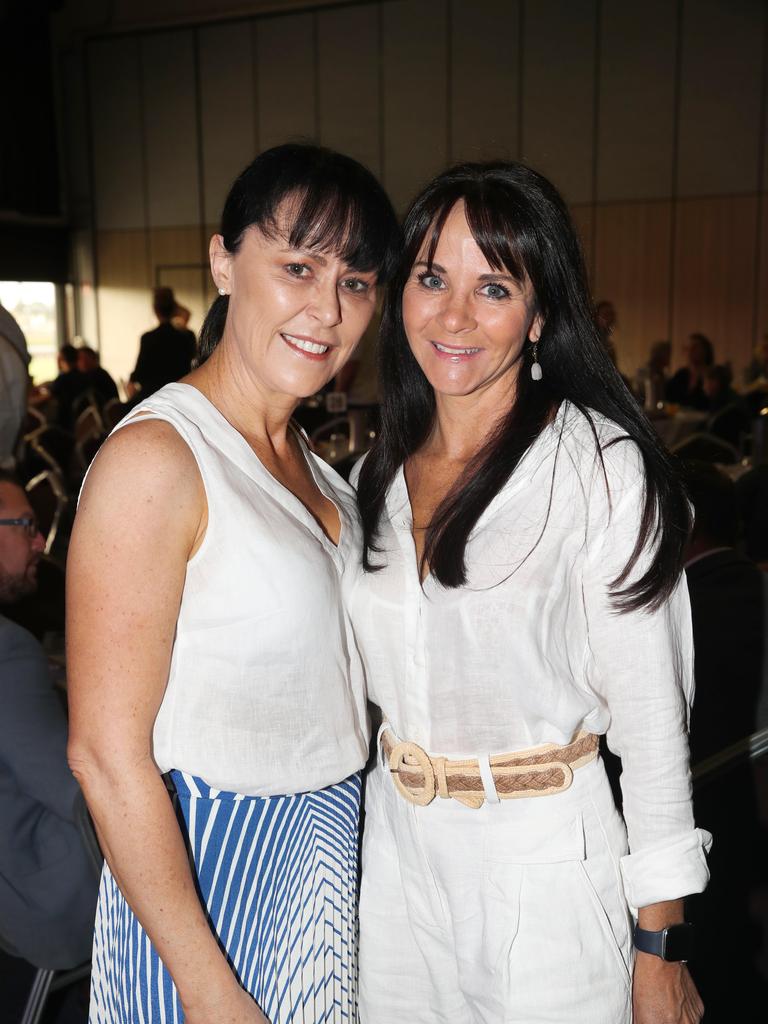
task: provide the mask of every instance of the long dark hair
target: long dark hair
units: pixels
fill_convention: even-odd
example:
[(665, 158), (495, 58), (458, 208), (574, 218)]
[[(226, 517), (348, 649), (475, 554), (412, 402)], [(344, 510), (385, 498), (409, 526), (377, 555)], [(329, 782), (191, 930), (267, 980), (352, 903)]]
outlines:
[[(288, 241), (292, 248), (307, 247), (340, 255), (352, 269), (362, 272), (376, 270), (378, 284), (388, 282), (395, 268), (400, 246), (400, 230), (391, 204), (384, 190), (370, 171), (348, 156), (311, 144), (289, 143), (264, 151), (240, 174), (231, 187), (223, 208), (220, 229), (225, 249), (233, 255), (239, 250), (245, 231), (250, 227), (257, 227), (268, 237), (275, 237), (278, 230), (277, 215), (283, 201), (290, 198), (292, 220)], [(198, 365), (207, 359), (221, 339), (227, 319), (229, 296), (218, 296), (211, 305), (200, 332)]]
[[(521, 361), (514, 402), (491, 439), (466, 468), (459, 481), (438, 507), (426, 532), (424, 562), (443, 587), (459, 587), (467, 582), (465, 550), (470, 533), (484, 510), (509, 479), (524, 454), (563, 402), (571, 402), (588, 419), (602, 464), (602, 453), (591, 409), (614, 421), (640, 449), (645, 468), (645, 502), (636, 544), (629, 561), (610, 587), (614, 606), (620, 610), (659, 607), (679, 578), (689, 526), (688, 503), (669, 456), (619, 375), (600, 340), (589, 296), (581, 247), (563, 199), (549, 181), (526, 166), (511, 162), (457, 165), (435, 178), (415, 199), (406, 216), (404, 254), (387, 292), (381, 332), (380, 371), (383, 396), (381, 430), (361, 470), (358, 493), (364, 531), (364, 569), (375, 572), (378, 531), (386, 493), (401, 465), (425, 442), (434, 424), (435, 394), (410, 350), (402, 319), (402, 292), (416, 259), (428, 239), (427, 263), (431, 265), (442, 228), (454, 204), (463, 201), (470, 230), (491, 268), (512, 274), (520, 283), (529, 277), (543, 322), (537, 355), (544, 374), (541, 382), (530, 379), (531, 350), (527, 345)], [(651, 563), (639, 580), (627, 582), (640, 554), (650, 541), (656, 545)]]

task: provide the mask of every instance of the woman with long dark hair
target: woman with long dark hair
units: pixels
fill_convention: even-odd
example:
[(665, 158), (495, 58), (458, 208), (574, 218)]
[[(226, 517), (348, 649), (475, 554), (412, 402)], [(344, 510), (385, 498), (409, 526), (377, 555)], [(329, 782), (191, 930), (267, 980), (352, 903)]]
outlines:
[[(383, 713), (377, 763), (368, 780), (361, 899), (361, 1019), (366, 1024), (404, 1020), (420, 1024), (485, 1022), (611, 1024), (634, 1024), (699, 1021), (701, 1002), (684, 964), (691, 934), (683, 922), (682, 898), (705, 887), (707, 834), (693, 827), (688, 767), (687, 708), (692, 688), (691, 610), (679, 574), (690, 519), (687, 502), (666, 455), (602, 347), (591, 311), (580, 248), (564, 203), (549, 181), (519, 163), (464, 164), (442, 173), (416, 198), (405, 220), (405, 253), (387, 297), (381, 336), (382, 430), (356, 476), (365, 537), (364, 570), (349, 600), (371, 697)], [(621, 757), (625, 824), (616, 810), (597, 745), (601, 734)], [(634, 953), (630, 907), (639, 914)]]
[(286, 145), (262, 153), (233, 184), (210, 249), (211, 272), (219, 292), (202, 329), (200, 366), (181, 382), (168, 385), (137, 406), (102, 448), (84, 485), (71, 545), (68, 570), (68, 674), (71, 715), (70, 763), (90, 807), (106, 859), (96, 918), (90, 1024), (249, 1024), (356, 1019), (356, 897), (360, 771), (367, 758), (368, 738), (362, 675), (341, 603), (350, 565), (358, 564), (362, 537), (352, 488), (310, 452), (290, 416), (301, 398), (319, 392), (351, 355), (375, 309), (377, 283), (387, 280), (398, 250), (399, 230), (388, 198), (370, 173), (348, 157), (313, 146)]

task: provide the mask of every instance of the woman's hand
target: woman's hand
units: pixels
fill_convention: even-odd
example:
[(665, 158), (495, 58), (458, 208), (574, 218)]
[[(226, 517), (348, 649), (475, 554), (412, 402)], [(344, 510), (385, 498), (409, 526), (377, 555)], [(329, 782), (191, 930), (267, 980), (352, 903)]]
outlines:
[(221, 997), (208, 999), (193, 1008), (184, 1008), (185, 1024), (269, 1024), (268, 1020), (260, 1010), (251, 996), (236, 984)]
[(704, 1011), (703, 1004), (685, 963), (667, 962), (651, 954), (637, 952), (633, 980), (633, 1024), (700, 1024)]

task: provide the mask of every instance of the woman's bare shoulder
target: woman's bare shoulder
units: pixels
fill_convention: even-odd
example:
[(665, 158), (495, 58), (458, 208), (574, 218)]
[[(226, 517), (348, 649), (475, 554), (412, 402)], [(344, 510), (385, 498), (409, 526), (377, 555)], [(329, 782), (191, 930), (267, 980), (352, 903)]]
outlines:
[(188, 501), (195, 503), (204, 496), (204, 488), (196, 460), (190, 448), (172, 424), (161, 419), (137, 417), (134, 421), (113, 433), (103, 444), (91, 466), (81, 494), (80, 507), (100, 498), (123, 501), (129, 506), (138, 501), (161, 500), (167, 496), (172, 496), (174, 505)]

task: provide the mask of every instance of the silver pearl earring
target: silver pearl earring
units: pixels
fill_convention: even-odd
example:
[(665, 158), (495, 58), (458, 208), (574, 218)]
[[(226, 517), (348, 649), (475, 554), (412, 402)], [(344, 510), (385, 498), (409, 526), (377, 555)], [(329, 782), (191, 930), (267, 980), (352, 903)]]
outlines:
[(538, 342), (532, 342), (532, 355), (531, 376), (534, 381), (540, 381), (543, 375), (541, 366), (538, 360), (538, 354), (537, 350), (538, 346)]
[(227, 293), (224, 288), (219, 288), (217, 293), (221, 296), (223, 296), (227, 295)]

